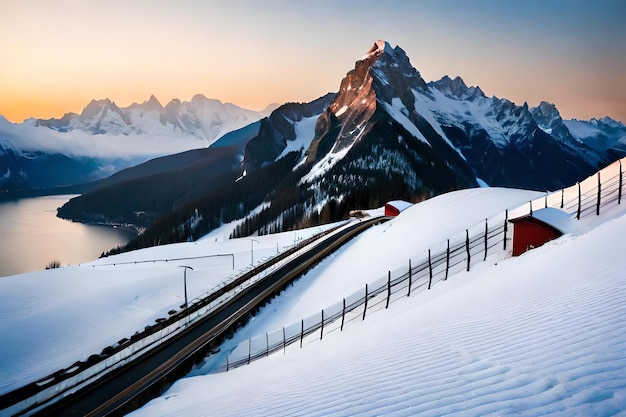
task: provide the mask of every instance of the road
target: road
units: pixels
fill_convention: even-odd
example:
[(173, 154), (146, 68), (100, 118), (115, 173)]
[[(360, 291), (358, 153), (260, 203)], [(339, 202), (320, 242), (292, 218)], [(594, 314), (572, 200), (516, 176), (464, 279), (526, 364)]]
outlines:
[(311, 249), (283, 265), (265, 278), (237, 294), (230, 302), (213, 312), (205, 318), (192, 325), (178, 336), (159, 346), (149, 353), (86, 387), (50, 405), (36, 414), (40, 416), (87, 416), (122, 415), (140, 406), (148, 400), (157, 396), (173, 381), (186, 373), (194, 359), (204, 354), (227, 334), (243, 322), (247, 315), (312, 266), (352, 238), (374, 224), (389, 220), (386, 218), (375, 218), (353, 223), (319, 242)]

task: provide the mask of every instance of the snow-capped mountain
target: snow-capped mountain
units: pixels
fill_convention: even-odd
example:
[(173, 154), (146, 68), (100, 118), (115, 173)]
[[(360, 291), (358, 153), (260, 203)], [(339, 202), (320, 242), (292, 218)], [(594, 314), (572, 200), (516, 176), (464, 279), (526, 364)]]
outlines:
[(197, 94), (188, 102), (175, 99), (163, 106), (153, 94), (147, 101), (140, 104), (135, 103), (122, 109), (109, 99), (91, 101), (83, 110), (81, 114), (67, 113), (60, 119), (37, 120), (35, 124), (63, 132), (80, 130), (94, 134), (125, 135), (132, 134), (158, 136), (192, 136), (205, 141), (204, 146), (208, 146), (224, 134), (252, 123), (269, 114), (278, 106), (272, 105), (262, 111), (247, 110), (231, 103), (226, 103)]
[(230, 103), (224, 103), (196, 94), (189, 103), (174, 99), (164, 107), (153, 95), (143, 103), (121, 108), (110, 100), (92, 100), (80, 114), (68, 113), (59, 119), (29, 119), (20, 124), (12, 123), (0, 116), (0, 191), (26, 190), (29, 194), (35, 189), (81, 184), (106, 177), (119, 170), (139, 164), (153, 158), (189, 150), (208, 147), (227, 133), (252, 124), (270, 113), (277, 105), (272, 105), (260, 112), (247, 110)]
[(618, 157), (626, 152), (626, 125), (607, 117), (600, 119), (592, 119), (589, 121), (584, 121), (575, 119), (563, 121), (573, 136), (595, 150), (600, 153), (607, 153)]
[(336, 93), (329, 93), (322, 97), (309, 103), (288, 103), (273, 111), (269, 117), (262, 120), (258, 136), (248, 142), (246, 146), (244, 160), (246, 169), (258, 169), (265, 163), (273, 161), (282, 156), (285, 150), (300, 150), (293, 147), (294, 142), (300, 135), (300, 126), (308, 120), (316, 120), (319, 116), (333, 101), (336, 97)]
[(44, 146), (41, 150), (29, 148), (21, 149), (16, 145), (15, 137), (32, 131), (32, 126), (15, 125), (0, 116), (0, 199), (10, 199), (39, 193), (38, 190), (84, 183), (108, 176), (115, 172), (121, 165), (135, 163), (135, 159), (131, 157), (127, 159), (115, 158), (101, 158), (85, 156), (69, 156), (61, 151), (56, 151)]
[[(306, 183), (326, 173), (350, 154), (349, 150), (361, 141), (384, 140), (384, 147), (394, 146), (392, 142), (403, 141), (405, 149), (418, 144), (427, 146), (412, 156), (399, 157), (396, 152), (384, 165), (390, 168), (403, 159), (414, 162), (423, 159), (426, 153), (450, 166), (467, 186), (474, 180), (494, 186), (505, 186), (543, 190), (559, 188), (573, 183), (624, 154), (624, 141), (619, 144), (625, 130), (619, 122), (590, 121), (593, 130), (584, 122), (572, 121), (564, 122), (554, 104), (544, 102), (532, 109), (525, 103), (521, 106), (503, 98), (487, 97), (479, 87), (468, 87), (460, 77), (451, 78), (447, 75), (437, 81), (426, 83), (400, 47), (392, 48), (387, 42), (378, 41), (343, 79), (338, 96), (320, 117), (306, 154), (306, 163), (313, 166), (305, 178)], [(407, 169), (405, 179), (416, 177), (422, 181), (427, 176), (412, 169)], [(587, 126), (587, 131), (581, 136), (582, 126)], [(422, 184), (411, 188), (417, 193)], [(577, 126), (576, 134), (570, 132)], [(612, 148), (613, 154), (606, 152)]]
[[(189, 218), (204, 232), (233, 216), (248, 217), (235, 235), (262, 234), (344, 218), (351, 209), (378, 207), (391, 200), (419, 201), (452, 190), (482, 185), (511, 187), (544, 191), (559, 189), (577, 182), (626, 153), (623, 124), (605, 119), (588, 122), (563, 121), (555, 105), (543, 102), (534, 108), (502, 98), (486, 96), (480, 87), (469, 86), (459, 77), (444, 77), (438, 81), (426, 82), (401, 48), (378, 40), (344, 77), (336, 94), (330, 93), (310, 103), (292, 103), (282, 106), (261, 121), (258, 133), (247, 142), (241, 165), (234, 167), (234, 184), (227, 184), (216, 193), (198, 196), (183, 207), (176, 201), (167, 202), (176, 210), (165, 214), (167, 221), (148, 229), (142, 238), (145, 243), (196, 239), (200, 234), (189, 227)], [(118, 217), (128, 218), (141, 208), (126, 207), (123, 214), (113, 200), (93, 197), (93, 201), (106, 202)], [(141, 181), (158, 184), (159, 195), (167, 195), (166, 184), (156, 178)], [(82, 213), (97, 212), (101, 207), (90, 207), (86, 197), (80, 204)], [(149, 206), (150, 195), (142, 195), (142, 207)], [(172, 171), (166, 175), (171, 179), (184, 173)], [(135, 189), (146, 190), (137, 182)]]

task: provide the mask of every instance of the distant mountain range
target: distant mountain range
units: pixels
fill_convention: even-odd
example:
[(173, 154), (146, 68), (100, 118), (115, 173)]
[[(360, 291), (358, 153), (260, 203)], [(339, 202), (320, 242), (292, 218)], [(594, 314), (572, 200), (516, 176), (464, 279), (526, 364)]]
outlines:
[(93, 134), (118, 135), (138, 135), (183, 137), (192, 136), (202, 140), (206, 147), (225, 134), (254, 122), (271, 113), (279, 105), (271, 105), (261, 111), (248, 110), (230, 103), (226, 103), (197, 94), (188, 103), (175, 99), (163, 106), (154, 95), (141, 104), (133, 104), (123, 109), (108, 99), (91, 101), (84, 109), (81, 114), (67, 113), (60, 119), (36, 120), (35, 125), (47, 127), (60, 132), (79, 130)]
[[(279, 107), (252, 128), (225, 136), (221, 139), (235, 146), (211, 146), (193, 162), (177, 164), (153, 174), (144, 170), (139, 176), (133, 167), (127, 172), (133, 179), (121, 183), (109, 182), (106, 186), (69, 202), (59, 212), (60, 216), (85, 221), (121, 221), (137, 223), (149, 218), (146, 231), (125, 249), (197, 238), (215, 227), (238, 218), (246, 218), (232, 233), (236, 236), (265, 233), (344, 218), (350, 209), (378, 207), (392, 199), (419, 201), (450, 190), (487, 185), (544, 190), (551, 190), (570, 185), (586, 177), (601, 167), (626, 154), (626, 125), (607, 118), (588, 121), (563, 121), (555, 105), (543, 102), (538, 106), (518, 105), (506, 99), (487, 97), (479, 87), (468, 87), (459, 76), (427, 83), (401, 48), (379, 40), (341, 81), (338, 93), (330, 93), (310, 103), (289, 103)], [(220, 176), (209, 179), (200, 167), (215, 164), (215, 158), (222, 160), (226, 169)]]
[(46, 193), (49, 187), (66, 187), (104, 178), (120, 170), (140, 163), (155, 157), (198, 148), (206, 148), (225, 134), (251, 124), (270, 114), (278, 105), (272, 105), (261, 111), (248, 110), (229, 103), (225, 103), (196, 94), (189, 103), (174, 99), (164, 107), (153, 95), (143, 103), (121, 108), (108, 99), (91, 101), (80, 114), (68, 113), (59, 119), (30, 119), (20, 124), (11, 123), (0, 116), (0, 198), (8, 198), (30, 193)]

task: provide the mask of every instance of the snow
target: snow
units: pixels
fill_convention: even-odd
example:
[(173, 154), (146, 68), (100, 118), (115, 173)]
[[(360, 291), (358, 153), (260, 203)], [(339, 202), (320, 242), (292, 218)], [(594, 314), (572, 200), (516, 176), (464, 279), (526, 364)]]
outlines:
[(105, 158), (132, 158), (141, 157), (145, 159), (202, 147), (202, 142), (193, 136), (159, 135), (152, 136), (139, 134), (120, 135), (94, 134), (79, 130), (67, 132), (61, 132), (43, 127), (38, 127), (31, 123), (16, 124), (0, 121), (0, 137), (11, 143), (13, 148), (23, 151), (36, 151), (52, 153), (60, 153), (72, 156), (85, 156)]
[(343, 105), (335, 114), (335, 116), (338, 117), (345, 113), (348, 109), (348, 107), (347, 105)]
[(430, 143), (428, 141), (423, 135), (419, 129), (410, 121), (406, 115), (408, 111), (402, 102), (399, 98), (393, 98), (390, 106), (388, 103), (383, 103), (388, 113), (397, 121), (412, 135), (419, 140), (426, 144), (430, 147)]
[(474, 100), (458, 100), (447, 96), (435, 88), (431, 88), (430, 91), (432, 98), (414, 91), (416, 98), (416, 109), (436, 130), (446, 141), (447, 139), (439, 124), (448, 125), (456, 125), (464, 129), (463, 122), (466, 120), (486, 131), (497, 146), (503, 147), (509, 145), (507, 129), (494, 117), (488, 117), (487, 115), (491, 114), (494, 103), (494, 98), (479, 97)]
[[(209, 410), (216, 415), (295, 415), (322, 416), (387, 415), (464, 416), (487, 415), (612, 415), (626, 410), (626, 336), (621, 319), (626, 307), (626, 262), (619, 244), (626, 229), (626, 211), (624, 205), (589, 223), (581, 224), (578, 230), (516, 258), (497, 256), (412, 297), (399, 299), (386, 310), (380, 310), (338, 332), (325, 334), (323, 341), (310, 342), (300, 349), (298, 343), (253, 364), (226, 372), (198, 375), (178, 381), (159, 398), (131, 415), (136, 416), (178, 415), (201, 416)], [(271, 302), (241, 332), (246, 338), (272, 330), (272, 324), (289, 325), (293, 318), (303, 318), (308, 308), (318, 308), (334, 297), (334, 302), (350, 290), (344, 281), (368, 280), (353, 268), (390, 245), (397, 250), (421, 242), (423, 234), (415, 234), (415, 229), (426, 229), (426, 241), (436, 241), (435, 230), (452, 222), (450, 229), (464, 228), (467, 222), (485, 217), (514, 200), (514, 190), (483, 189), (448, 194), (416, 205), (388, 223), (371, 229), (304, 277), (278, 299)], [(388, 258), (390, 250), (379, 258), (390, 266), (404, 257)], [(438, 216), (441, 209), (456, 212), (457, 217)], [(340, 262), (344, 265), (333, 272), (332, 267)], [(530, 196), (517, 195), (518, 203)]]
[[(478, 188), (445, 194), (411, 206), (391, 221), (368, 229), (306, 274), (266, 306), (190, 376), (175, 383), (166, 393), (135, 412), (133, 416), (210, 415), (322, 415), (326, 416), (381, 415), (613, 415), (626, 410), (626, 339), (622, 321), (626, 306), (626, 261), (621, 243), (626, 230), (626, 206), (621, 204), (580, 222), (564, 236), (514, 259), (498, 253), (426, 291), (419, 291), (346, 326), (342, 332), (325, 333), (323, 339), (289, 346), (284, 351), (228, 372), (215, 372), (227, 353), (246, 340), (303, 320), (387, 274), (387, 270), (406, 270), (408, 259), (422, 258), (427, 249), (436, 249), (467, 229), (484, 228), (485, 219), (500, 219), (504, 209), (510, 208), (511, 218), (528, 211), (529, 200), (539, 214), (544, 193), (496, 188)], [(69, 267), (0, 279), (0, 390), (1, 394), (100, 351), (103, 346), (127, 336), (182, 304), (182, 264), (195, 268), (187, 274), (189, 298), (197, 297), (249, 263), (252, 253), (257, 261), (315, 231), (305, 230), (276, 235), (233, 240), (218, 239), (223, 230), (198, 242), (156, 247)], [(134, 262), (234, 253), (235, 272), (228, 258), (215, 257), (165, 262)]]
[(533, 212), (532, 216), (555, 228), (563, 233), (569, 233), (576, 229), (576, 222), (572, 219), (572, 215), (562, 210), (551, 207), (547, 207)]
[(216, 231), (201, 241), (161, 246), (122, 254), (79, 265), (0, 278), (0, 355), (0, 395), (82, 360), (123, 338), (128, 337), (160, 317), (167, 317), (169, 309), (179, 310), (184, 301), (183, 272), (181, 264), (195, 268), (187, 274), (187, 288), (189, 300), (200, 296), (250, 265), (253, 259), (256, 263), (330, 226), (325, 226), (301, 231), (255, 237), (255, 244), (247, 239), (225, 240), (222, 235), (228, 236), (224, 230)]
[(288, 140), (286, 143), (286, 147), (283, 151), (277, 158), (277, 160), (285, 156), (289, 153), (295, 151), (299, 151), (308, 149), (315, 135), (315, 127), (319, 114), (311, 117), (306, 117), (297, 122), (294, 123), (294, 128), (296, 135), (295, 140)]
[(386, 41), (382, 40), (377, 40), (372, 47), (360, 60), (364, 60), (372, 57), (385, 51), (385, 47), (388, 46), (390, 50), (391, 49), (389, 45)]
[(405, 272), (408, 266), (409, 259), (422, 255), (430, 249), (434, 249), (460, 232), (477, 225), (483, 231), (485, 218), (498, 214), (506, 209), (540, 197), (540, 192), (493, 188), (477, 188), (445, 194), (409, 207), (392, 221), (372, 228), (358, 236), (294, 284), (296, 296), (278, 302), (279, 309), (275, 311), (274, 302), (266, 314), (262, 312), (255, 319), (256, 324), (252, 329), (241, 331), (230, 341), (225, 344), (220, 354), (213, 356), (204, 366), (204, 371), (213, 371), (225, 362), (225, 353), (234, 349), (241, 342), (292, 324), (321, 310), (364, 288), (365, 284), (387, 276), (388, 270)]
[(574, 119), (570, 120), (564, 120), (564, 123), (572, 135), (576, 138), (580, 140), (601, 135), (602, 134), (601, 130), (591, 124), (591, 123)]
[(387, 203), (387, 205), (390, 205), (396, 208), (400, 212), (401, 212), (407, 209), (413, 205), (413, 203), (401, 200), (395, 200)]
[(200, 416), (210, 409), (212, 414), (226, 416), (242, 415), (273, 416), (291, 415), (326, 416), (383, 415), (466, 416), (489, 415), (613, 415), (626, 410), (626, 354), (622, 318), (626, 304), (626, 267), (620, 249), (606, 244), (620, 238), (626, 227), (626, 217), (621, 216), (595, 230), (546, 245), (521, 257), (493, 264), (487, 263), (467, 274), (434, 287), (432, 291), (402, 300), (339, 333), (330, 334), (321, 342), (312, 343), (301, 350), (296, 347), (233, 371), (181, 380), (164, 395), (131, 415), (136, 416), (175, 415)]
[[(323, 175), (331, 169), (338, 162), (346, 156), (349, 152), (352, 146), (349, 146), (339, 151), (335, 152), (333, 150), (324, 156), (320, 161), (316, 163), (306, 175), (300, 180), (300, 184), (305, 184), (313, 181), (317, 178)], [(356, 143), (356, 138), (353, 143)]]
[[(126, 158), (141, 157), (146, 159), (209, 146), (227, 133), (249, 125), (272, 112), (272, 106), (259, 112), (241, 108), (231, 103), (223, 103), (218, 100), (208, 99), (201, 95), (195, 95), (190, 102), (172, 101), (160, 112), (142, 105), (134, 105), (114, 111), (114, 104), (107, 100), (94, 101), (88, 105), (96, 113), (73, 118), (65, 132), (37, 125), (37, 119), (30, 119), (20, 124), (12, 123), (0, 117), (0, 135), (3, 147), (7, 141), (15, 148), (24, 151), (38, 151), (52, 153), (60, 153), (78, 157), (83, 156), (105, 158)], [(169, 118), (167, 124), (162, 118)]]

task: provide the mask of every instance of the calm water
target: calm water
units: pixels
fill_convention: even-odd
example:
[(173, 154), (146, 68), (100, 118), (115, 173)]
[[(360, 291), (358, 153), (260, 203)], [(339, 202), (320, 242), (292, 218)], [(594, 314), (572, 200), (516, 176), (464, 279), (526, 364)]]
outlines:
[(56, 209), (61, 206), (73, 196), (63, 195), (21, 199), (16, 201), (0, 203), (0, 277), (10, 275), (44, 269), (51, 261), (58, 260), (62, 265), (83, 263), (98, 258), (101, 253), (121, 244), (125, 244), (136, 235), (133, 231), (102, 226), (86, 225), (56, 218)]

